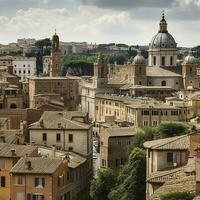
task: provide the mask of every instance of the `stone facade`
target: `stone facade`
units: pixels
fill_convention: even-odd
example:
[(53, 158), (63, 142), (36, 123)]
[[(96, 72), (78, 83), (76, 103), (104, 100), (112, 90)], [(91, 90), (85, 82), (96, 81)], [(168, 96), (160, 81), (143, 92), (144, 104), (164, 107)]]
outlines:
[(126, 147), (127, 149), (129, 145), (131, 145), (134, 136), (139, 129), (138, 129), (131, 127), (124, 127), (122, 128), (118, 127), (114, 127), (112, 128), (108, 128), (102, 129), (99, 135), (100, 135), (100, 167), (104, 169), (106, 168), (108, 169), (109, 168), (113, 170), (116, 174), (118, 173), (120, 168), (127, 162), (128, 158), (126, 152)]
[(80, 101), (79, 92), (79, 78), (75, 77), (31, 77), (28, 79), (29, 87), (29, 106), (30, 108), (34, 108), (41, 104), (43, 102), (47, 102), (51, 100), (55, 100), (59, 102), (63, 102), (66, 109), (69, 110), (76, 110), (78, 106)]

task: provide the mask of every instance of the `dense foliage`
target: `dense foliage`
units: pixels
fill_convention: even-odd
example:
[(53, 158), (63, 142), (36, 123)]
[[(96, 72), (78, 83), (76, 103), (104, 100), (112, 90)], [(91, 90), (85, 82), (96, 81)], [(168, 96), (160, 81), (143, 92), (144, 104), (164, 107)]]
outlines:
[(94, 56), (75, 55), (74, 55), (68, 55), (64, 57), (64, 64), (62, 72), (62, 76), (63, 74), (65, 76), (66, 74), (73, 75), (81, 76), (86, 75), (93, 75), (93, 64), (95, 61), (96, 57)]
[(92, 180), (91, 185), (90, 196), (91, 196), (93, 200), (108, 200), (108, 197), (107, 197), (112, 188), (115, 186), (116, 181), (112, 171), (108, 169), (104, 169), (106, 170), (99, 170), (97, 173), (97, 177)]
[(37, 52), (33, 52), (33, 54), (28, 56), (35, 56), (36, 58), (37, 74), (43, 73), (43, 56), (50, 55), (51, 47), (51, 40), (49, 38), (45, 38), (47, 39), (39, 40), (35, 43), (35, 45), (37, 48), (38, 49)]
[(112, 200), (145, 200), (145, 189), (146, 189), (145, 185), (146, 173), (145, 175), (146, 167), (146, 159), (145, 150), (139, 148), (135, 148), (131, 153), (129, 157), (128, 162), (123, 168), (120, 173), (118, 177), (117, 184), (117, 186), (113, 188), (109, 195), (109, 199)]
[(189, 193), (185, 192), (174, 192), (176, 193), (171, 193), (165, 194), (161, 196), (161, 200), (192, 200), (194, 198), (194, 194)]
[(160, 124), (158, 128), (158, 132), (161, 138), (170, 137), (186, 134), (187, 133), (189, 129), (188, 125), (180, 122), (164, 122)]

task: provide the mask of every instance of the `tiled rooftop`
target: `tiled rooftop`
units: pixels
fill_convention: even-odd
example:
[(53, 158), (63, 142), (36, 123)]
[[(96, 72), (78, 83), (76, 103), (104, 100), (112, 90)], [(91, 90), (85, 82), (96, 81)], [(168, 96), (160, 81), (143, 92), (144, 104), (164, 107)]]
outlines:
[[(16, 157), (18, 158), (26, 155), (30, 155), (35, 151), (37, 150), (37, 147), (28, 145), (19, 145), (3, 143), (0, 143), (0, 157), (10, 158), (12, 157)], [(14, 155), (12, 154), (12, 150), (16, 150), (15, 151)]]
[[(32, 157), (24, 157), (20, 159), (12, 169), (11, 172), (15, 174), (15, 173), (30, 174), (53, 174), (62, 162), (63, 162), (62, 159), (54, 158), (33, 157)], [(31, 166), (29, 170), (26, 166), (26, 162), (30, 162), (31, 164)]]
[(73, 120), (73, 118), (85, 117), (86, 115), (86, 113), (80, 112), (72, 112), (58, 111), (48, 111), (44, 112), (39, 121), (30, 125), (30, 129), (57, 129), (59, 128), (66, 129), (81, 130), (86, 129), (86, 130), (91, 127), (91, 124), (81, 122)]
[(156, 140), (150, 141), (144, 143), (144, 147), (149, 149), (162, 150), (187, 150), (189, 147), (189, 137), (187, 135), (183, 135), (181, 136), (171, 137), (163, 139)]

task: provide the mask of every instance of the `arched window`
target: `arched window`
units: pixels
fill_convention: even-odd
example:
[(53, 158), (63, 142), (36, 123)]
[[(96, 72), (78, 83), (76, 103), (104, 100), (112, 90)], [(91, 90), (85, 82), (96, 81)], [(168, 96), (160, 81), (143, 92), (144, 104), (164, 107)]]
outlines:
[(173, 56), (170, 56), (170, 64), (172, 67), (173, 63)]
[(162, 61), (161, 65), (164, 66), (165, 64), (165, 56), (162, 56), (161, 60), (162, 58), (161, 62)]
[(139, 67), (139, 74), (142, 74), (142, 69), (143, 68)]
[(190, 74), (192, 74), (192, 67), (190, 67)]
[(13, 103), (13, 104), (10, 105), (10, 109), (16, 109), (17, 107), (17, 105)]
[(153, 64), (155, 67), (156, 63), (156, 56), (153, 56)]
[(166, 86), (166, 81), (162, 81), (161, 84), (161, 86)]

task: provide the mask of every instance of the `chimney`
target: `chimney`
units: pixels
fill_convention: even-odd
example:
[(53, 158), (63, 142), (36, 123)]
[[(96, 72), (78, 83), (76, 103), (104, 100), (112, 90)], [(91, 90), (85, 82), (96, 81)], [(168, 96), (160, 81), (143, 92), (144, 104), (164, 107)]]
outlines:
[(64, 159), (63, 157), (63, 161), (66, 161), (68, 164), (70, 162), (70, 158), (69, 153), (66, 153)]
[(54, 158), (55, 158), (56, 150), (56, 146), (54, 144), (52, 147), (51, 157)]
[(25, 160), (25, 169), (30, 170), (32, 169), (31, 161), (30, 160), (28, 161)]
[(62, 127), (61, 123), (58, 123), (58, 128), (62, 128)]
[(16, 156), (16, 152), (14, 148), (12, 149), (11, 150), (11, 154), (12, 156)]
[(41, 120), (40, 121), (40, 127), (44, 128), (44, 123), (43, 119)]
[(3, 135), (1, 136), (0, 137), (0, 143), (5, 143), (6, 141), (5, 140), (5, 136)]

